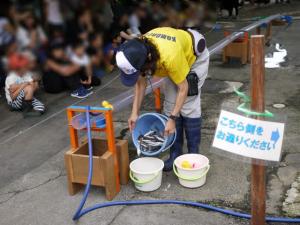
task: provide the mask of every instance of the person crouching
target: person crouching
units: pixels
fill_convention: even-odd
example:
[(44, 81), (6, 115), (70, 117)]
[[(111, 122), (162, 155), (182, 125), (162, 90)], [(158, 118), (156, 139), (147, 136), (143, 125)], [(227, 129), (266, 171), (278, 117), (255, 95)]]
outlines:
[(28, 69), (29, 63), (30, 65), (29, 59), (25, 56), (19, 53), (15, 53), (10, 56), (8, 61), (10, 70), (11, 70), (8, 75), (5, 82), (5, 88), (6, 98), (9, 106), (12, 111), (22, 111), (24, 116), (24, 117), (29, 116), (40, 116), (45, 112), (45, 108), (44, 104), (34, 97), (34, 93), (38, 90), (38, 81), (33, 79), (33, 75)]

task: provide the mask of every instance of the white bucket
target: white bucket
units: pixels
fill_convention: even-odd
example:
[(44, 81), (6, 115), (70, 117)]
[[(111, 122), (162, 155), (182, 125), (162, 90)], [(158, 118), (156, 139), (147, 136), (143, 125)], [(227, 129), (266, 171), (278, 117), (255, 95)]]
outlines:
[[(199, 154), (185, 154), (180, 156), (175, 159), (173, 167), (174, 173), (178, 176), (179, 180), (179, 182), (182, 186), (190, 188), (196, 188), (201, 186), (205, 184), (207, 172), (208, 172), (210, 167), (209, 163), (209, 159), (203, 155)], [(198, 166), (194, 168), (183, 168), (181, 164), (185, 161), (189, 162), (192, 166), (194, 164)]]
[(162, 178), (162, 170), (164, 166), (164, 165), (163, 161), (157, 158), (147, 157), (143, 157), (145, 158), (139, 158), (135, 160), (130, 163), (130, 177), (135, 184), (135, 186), (138, 190), (142, 191), (147, 192), (153, 191), (157, 189), (161, 186)]

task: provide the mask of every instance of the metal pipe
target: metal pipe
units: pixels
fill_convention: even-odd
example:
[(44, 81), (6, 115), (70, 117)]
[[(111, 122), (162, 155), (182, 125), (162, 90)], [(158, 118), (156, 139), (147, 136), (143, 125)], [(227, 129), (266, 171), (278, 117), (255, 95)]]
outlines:
[(275, 15), (273, 15), (261, 20), (255, 22), (243, 28), (238, 31), (234, 32), (230, 35), (226, 37), (218, 42), (209, 47), (209, 51), (210, 55), (212, 55), (218, 52), (224, 48), (227, 45), (236, 39), (240, 37), (245, 33), (243, 32), (248, 32), (265, 23), (267, 23), (273, 20), (281, 17), (280, 13)]
[(218, 42), (217, 42), (210, 47), (209, 47), (208, 51), (209, 49), (209, 54), (212, 55), (220, 51), (221, 50), (230, 43), (232, 42), (243, 35), (245, 33), (241, 31), (238, 32), (234, 32), (228, 36)]
[[(255, 28), (265, 23), (268, 23), (275, 19), (279, 18), (282, 16), (280, 14), (276, 14), (255, 22), (231, 34), (208, 48), (210, 56), (217, 53), (230, 43), (232, 42), (243, 35), (244, 33), (254, 29)], [(134, 96), (134, 89), (131, 89), (127, 91), (117, 96), (116, 96), (109, 100), (109, 101), (114, 107), (114, 111), (116, 112), (127, 106), (133, 102)], [(163, 83), (165, 78), (159, 79), (157, 79), (153, 78), (152, 87), (149, 85), (147, 86), (145, 95), (146, 95), (152, 92), (152, 88), (154, 89), (160, 87)]]

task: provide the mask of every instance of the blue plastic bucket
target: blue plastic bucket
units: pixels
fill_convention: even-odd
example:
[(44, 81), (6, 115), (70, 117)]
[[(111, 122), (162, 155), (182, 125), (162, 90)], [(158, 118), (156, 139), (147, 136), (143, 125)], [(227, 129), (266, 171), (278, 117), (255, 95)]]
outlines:
[(176, 137), (176, 132), (166, 137), (164, 142), (160, 149), (154, 152), (146, 152), (141, 150), (138, 141), (139, 136), (145, 134), (151, 130), (153, 130), (158, 131), (158, 132), (163, 134), (165, 129), (166, 122), (168, 121), (168, 117), (164, 115), (157, 113), (145, 113), (139, 117), (137, 121), (134, 129), (132, 133), (132, 136), (133, 142), (138, 151), (140, 151), (143, 155), (148, 156), (152, 156), (160, 154), (160, 153), (165, 151), (171, 147), (175, 141)]

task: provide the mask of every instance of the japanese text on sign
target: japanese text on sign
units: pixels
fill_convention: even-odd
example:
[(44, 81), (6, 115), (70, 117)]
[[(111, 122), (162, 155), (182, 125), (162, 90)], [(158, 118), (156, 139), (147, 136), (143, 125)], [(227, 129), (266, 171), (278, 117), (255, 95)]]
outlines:
[(285, 124), (252, 119), (236, 114), (226, 111), (222, 110), (220, 116), (214, 139), (213, 146), (220, 149), (236, 154), (252, 158), (274, 161), (280, 161), (282, 143), (284, 130), (284, 125)]

